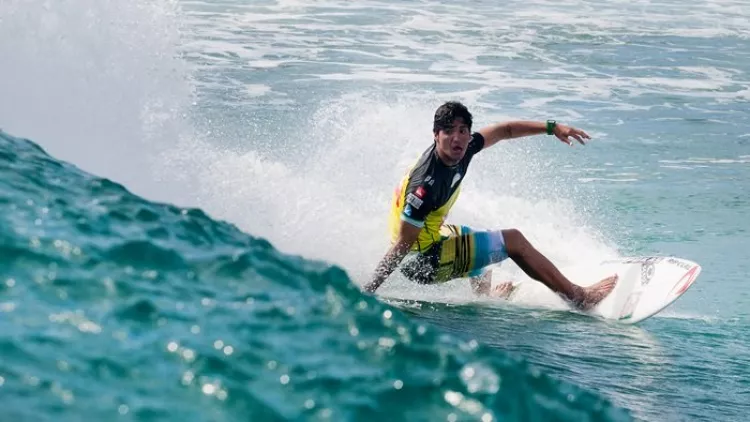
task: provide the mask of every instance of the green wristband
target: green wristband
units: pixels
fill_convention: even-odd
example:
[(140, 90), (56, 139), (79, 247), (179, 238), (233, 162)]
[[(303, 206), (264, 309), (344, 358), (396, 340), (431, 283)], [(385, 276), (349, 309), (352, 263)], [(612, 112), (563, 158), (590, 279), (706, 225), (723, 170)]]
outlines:
[(554, 133), (554, 129), (556, 126), (556, 121), (552, 120), (547, 120), (546, 125), (546, 131), (548, 135), (553, 135)]

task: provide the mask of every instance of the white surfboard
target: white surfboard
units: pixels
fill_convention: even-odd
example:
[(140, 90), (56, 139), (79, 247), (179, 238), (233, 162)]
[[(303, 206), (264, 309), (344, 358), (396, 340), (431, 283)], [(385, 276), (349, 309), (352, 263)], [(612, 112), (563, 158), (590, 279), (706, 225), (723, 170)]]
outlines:
[[(630, 257), (610, 260), (591, 265), (580, 265), (572, 267), (563, 267), (559, 270), (574, 283), (584, 286), (588, 286), (614, 274), (619, 276), (617, 284), (609, 296), (588, 312), (592, 315), (629, 324), (640, 322), (656, 314), (666, 308), (687, 291), (701, 272), (701, 266), (692, 261), (676, 257), (647, 256), (643, 257)], [(515, 289), (508, 300), (515, 303), (532, 305), (542, 302), (546, 303), (555, 302), (562, 306), (568, 306), (565, 302), (541, 283), (531, 279), (525, 278), (515, 284)], [(493, 274), (494, 285), (503, 280), (497, 274)]]

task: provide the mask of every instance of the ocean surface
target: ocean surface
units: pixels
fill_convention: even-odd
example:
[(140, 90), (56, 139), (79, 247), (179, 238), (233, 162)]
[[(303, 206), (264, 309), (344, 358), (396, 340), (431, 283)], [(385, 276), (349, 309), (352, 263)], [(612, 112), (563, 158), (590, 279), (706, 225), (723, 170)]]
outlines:
[[(438, 420), (449, 421), (741, 421), (750, 413), (750, 217), (750, 7), (744, 0), (669, 1), (337, 1), (5, 0), (0, 3), (0, 386), (1, 420), (38, 421)], [(475, 128), (506, 119), (555, 120), (584, 129), (593, 137), (589, 145), (569, 147), (551, 137), (537, 136), (503, 142), (475, 157), (450, 221), (479, 228), (518, 228), (557, 265), (573, 265), (633, 255), (679, 256), (699, 262), (703, 272), (688, 292), (665, 311), (637, 325), (617, 324), (545, 306), (520, 307), (474, 299), (464, 279), (435, 287), (415, 286), (395, 275), (374, 297), (359, 291), (389, 244), (386, 229), (390, 195), (405, 167), (430, 144), (433, 110), (446, 100), (462, 100), (474, 114)], [(511, 278), (521, 273), (510, 261), (497, 270)]]

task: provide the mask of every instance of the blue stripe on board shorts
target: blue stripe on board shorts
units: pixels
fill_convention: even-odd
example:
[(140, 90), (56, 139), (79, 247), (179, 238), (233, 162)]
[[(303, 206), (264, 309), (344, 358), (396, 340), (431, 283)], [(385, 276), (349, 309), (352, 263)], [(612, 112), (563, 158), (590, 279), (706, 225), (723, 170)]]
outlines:
[(434, 244), (424, 252), (411, 252), (406, 258), (401, 267), (401, 272), (410, 279), (422, 284), (442, 283), (457, 278), (476, 277), (482, 274), (487, 266), (501, 262), (509, 257), (501, 230), (481, 231), (476, 231), (467, 226), (445, 225), (441, 229), (442, 239)]

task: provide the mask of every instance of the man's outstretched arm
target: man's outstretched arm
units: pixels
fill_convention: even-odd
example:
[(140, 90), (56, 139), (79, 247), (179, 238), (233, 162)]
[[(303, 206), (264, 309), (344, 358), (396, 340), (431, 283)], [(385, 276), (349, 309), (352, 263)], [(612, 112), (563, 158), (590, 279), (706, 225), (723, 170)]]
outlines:
[(420, 232), (421, 228), (402, 221), (398, 239), (396, 241), (381, 260), (376, 268), (371, 281), (364, 286), (364, 290), (371, 293), (375, 292), (390, 275), (401, 262), (417, 239)]
[(546, 134), (549, 126), (555, 136), (561, 141), (569, 145), (573, 143), (572, 138), (584, 145), (586, 139), (591, 139), (587, 133), (579, 129), (569, 126), (555, 123), (551, 125), (547, 122), (529, 121), (508, 121), (494, 124), (485, 127), (479, 130), (485, 140), (484, 148), (488, 148), (501, 140), (542, 134)]

